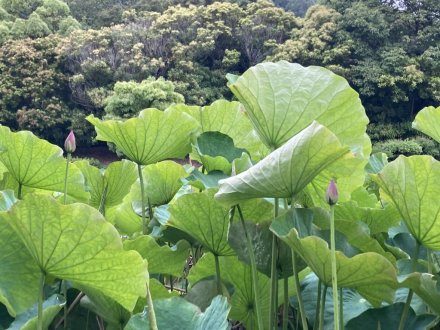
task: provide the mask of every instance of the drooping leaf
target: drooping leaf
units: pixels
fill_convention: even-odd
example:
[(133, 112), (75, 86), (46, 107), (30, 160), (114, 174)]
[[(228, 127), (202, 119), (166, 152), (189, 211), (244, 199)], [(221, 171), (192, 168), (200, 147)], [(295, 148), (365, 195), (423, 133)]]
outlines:
[(137, 232), (142, 231), (142, 220), (140, 216), (133, 210), (132, 204), (130, 200), (123, 200), (125, 201), (118, 206), (113, 208), (106, 212), (106, 217), (110, 222), (115, 223), (115, 225), (121, 233), (131, 235)]
[(251, 155), (253, 160), (258, 160), (264, 157), (267, 153), (267, 148), (262, 144), (249, 119), (245, 113), (243, 107), (240, 103), (235, 101), (218, 100), (208, 106), (202, 107), (189, 106), (180, 104), (172, 106), (170, 108), (176, 108), (189, 114), (195, 118), (200, 124), (202, 132), (217, 131), (230, 136), (233, 140), (236, 147), (246, 149)]
[[(349, 321), (346, 326), (346, 330), (359, 330), (357, 329), (374, 330), (381, 329), (398, 330), (401, 316), (404, 306), (403, 302), (398, 304), (394, 304), (380, 308), (374, 309), (369, 309), (357, 317)], [(436, 316), (429, 314), (417, 316), (410, 307), (405, 325), (403, 329), (407, 330), (424, 329), (432, 322), (436, 319)]]
[(194, 148), (207, 172), (215, 171), (217, 170), (229, 175), (231, 174), (232, 166), (232, 162), (236, 159), (241, 157), (247, 150), (235, 147), (234, 142), (231, 137), (222, 133), (215, 131), (216, 132), (211, 131), (205, 132), (198, 136)]
[(234, 81), (230, 81), (229, 87), (234, 94), (245, 107), (255, 129), (264, 143), (271, 149), (278, 148), (309, 125), (315, 120), (330, 129), (344, 145), (349, 145), (352, 151), (367, 156), (371, 150), (371, 145), (365, 132), (368, 120), (358, 95), (349, 85), (345, 79), (321, 67), (304, 67), (284, 61), (274, 63), (262, 63), (250, 68), (241, 76)]
[(215, 190), (211, 189), (202, 192), (189, 194), (182, 196), (171, 205), (168, 210), (171, 214), (171, 218), (167, 223), (167, 225), (180, 229), (200, 242), (205, 247), (216, 255), (223, 256), (234, 255), (234, 252), (227, 242), (227, 238), (229, 226), (229, 210), (220, 205), (214, 198)]
[(135, 164), (127, 160), (117, 161), (110, 164), (103, 173), (97, 168), (89, 164), (86, 160), (75, 162), (75, 163), (81, 170), (86, 180), (86, 184), (91, 194), (90, 204), (98, 209), (103, 202), (104, 210), (113, 206), (120, 204), (125, 196), (128, 194), (131, 186), (137, 179), (137, 170)]
[(413, 128), (424, 133), (440, 143), (440, 107), (436, 108), (432, 106), (424, 108), (418, 112), (412, 124)]
[(124, 241), (124, 249), (129, 250), (134, 250), (139, 252), (143, 258), (148, 260), (148, 269), (150, 274), (163, 274), (172, 275), (178, 277), (182, 276), (185, 263), (189, 255), (190, 244), (185, 241), (179, 241), (175, 246), (171, 247), (166, 245), (162, 246), (159, 245), (154, 238), (148, 235), (143, 235), (133, 240), (128, 240)]
[[(336, 251), (338, 283), (339, 287), (355, 289), (373, 305), (378, 306), (383, 301), (392, 302), (396, 285), (396, 271), (394, 267), (385, 257), (373, 252), (362, 253), (349, 258), (339, 251)], [(296, 224), (295, 218), (287, 213), (274, 220), (271, 226), (271, 230), (282, 240), (288, 244), (306, 263), (327, 286), (331, 286), (331, 270), (330, 251), (327, 242), (316, 236), (309, 236), (300, 238), (295, 228)]]
[[(3, 228), (11, 227), (25, 248), (15, 252), (19, 256), (26, 250), (30, 260), (23, 262), (23, 269), (0, 279), (1, 285), (18, 282), (23, 283), (30, 276), (35, 280), (29, 272), (31, 267), (33, 273), (39, 277), (39, 273), (43, 271), (49, 276), (70, 281), (76, 285), (89, 287), (98, 290), (119, 303), (128, 310), (132, 310), (139, 296), (145, 295), (148, 274), (146, 263), (136, 251), (124, 251), (119, 234), (112, 225), (108, 224), (97, 210), (84, 204), (61, 205), (50, 197), (34, 195), (27, 195), (24, 200), (15, 204), (8, 213), (0, 213), (0, 223)], [(23, 295), (27, 290), (35, 292), (34, 285), (20, 287)], [(0, 241), (7, 241), (9, 237), (2, 237), (9, 232), (1, 229)], [(8, 287), (3, 290), (13, 290)]]
[(411, 289), (438, 315), (440, 314), (440, 292), (438, 284), (438, 276), (434, 276), (430, 274), (426, 273), (421, 273), (415, 272), (408, 275), (402, 276), (399, 280), (399, 287), (403, 287)]
[[(154, 305), (158, 329), (177, 330), (202, 330), (209, 329), (224, 330), (228, 329), (228, 325), (227, 317), (230, 307), (225, 296), (217, 296), (212, 301), (210, 305), (203, 314), (199, 308), (184, 299), (179, 297), (175, 297), (167, 299), (155, 300)], [(148, 321), (148, 314), (144, 311), (143, 313), (134, 315), (124, 329), (131, 330), (150, 329)]]
[(170, 158), (183, 158), (188, 154), (191, 148), (190, 141), (191, 134), (196, 131), (199, 125), (192, 117), (185, 113), (174, 109), (169, 109), (162, 111), (155, 109), (147, 109), (140, 112), (138, 117), (129, 119), (123, 122), (122, 121), (110, 120), (102, 121), (91, 115), (85, 118), (95, 126), (97, 133), (97, 139), (100, 140), (114, 143), (129, 159), (139, 164), (146, 165), (155, 163)]
[[(65, 297), (58, 295), (53, 295), (43, 302), (43, 329), (47, 329), (52, 321), (58, 313), (63, 307), (66, 303)], [(36, 303), (32, 308), (26, 311), (25, 313), (18, 315), (14, 322), (10, 325), (9, 330), (32, 330), (37, 329), (38, 309)]]
[(388, 201), (392, 202), (396, 207), (411, 233), (422, 245), (436, 250), (440, 249), (440, 205), (437, 198), (440, 194), (440, 162), (429, 156), (413, 156), (411, 157), (399, 156), (396, 160), (390, 163), (378, 174), (373, 178), (381, 189), (381, 196)]
[[(145, 200), (149, 199), (152, 206), (154, 206), (166, 204), (172, 200), (175, 195), (182, 186), (182, 181), (180, 180), (187, 176), (185, 169), (178, 163), (171, 161), (163, 161), (156, 164), (152, 164), (144, 167), (143, 171)], [(137, 207), (141, 207), (141, 193), (139, 181), (138, 181), (132, 185), (130, 193), (130, 199)]]
[[(63, 192), (66, 167), (66, 160), (62, 157), (63, 153), (62, 149), (44, 140), (38, 138), (29, 131), (22, 131), (14, 133), (4, 126), (0, 126), (0, 146), (5, 146), (8, 150), (0, 154), (0, 160), (8, 170), (8, 174), (19, 184), (26, 187), (48, 190), (50, 191)], [(80, 170), (73, 164), (69, 164), (69, 169), (67, 182), (69, 195), (77, 199), (84, 201), (88, 200), (89, 194), (84, 191), (84, 178)]]
[(216, 196), (219, 201), (228, 206), (236, 204), (240, 201), (260, 197), (267, 197), (290, 198), (301, 191), (307, 185), (322, 171), (341, 158), (350, 158), (349, 149), (342, 146), (335, 135), (325, 127), (317, 123), (313, 123), (282, 146), (245, 172), (220, 182), (220, 189)]

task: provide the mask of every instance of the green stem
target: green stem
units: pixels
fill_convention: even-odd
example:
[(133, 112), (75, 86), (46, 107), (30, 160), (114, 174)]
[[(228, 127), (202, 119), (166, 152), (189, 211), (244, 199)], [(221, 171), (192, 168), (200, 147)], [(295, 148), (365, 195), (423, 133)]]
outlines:
[(217, 293), (220, 295), (222, 295), (222, 286), (220, 272), (219, 258), (218, 255), (214, 254), (215, 260), (216, 273), (217, 289)]
[(105, 216), (105, 203), (108, 191), (108, 183), (106, 183), (102, 192), (99, 208), (99, 212), (103, 215)]
[(288, 326), (289, 314), (288, 316), (289, 310), (288, 283), (288, 278), (286, 275), (283, 279), (283, 293), (284, 297), (283, 308), (283, 325), (282, 329), (285, 330), (289, 329), (288, 328)]
[[(398, 330), (403, 330), (405, 325), (406, 319), (408, 315), (409, 310), (413, 295), (413, 290), (410, 289), (408, 293), (407, 299), (405, 303), (403, 311), (401, 317)], [(419, 255), (420, 249), (420, 245), (418, 241), (417, 240), (416, 244), (413, 262), (412, 263), (412, 272), (415, 272)]]
[(148, 234), (146, 217), (145, 212), (145, 205), (144, 186), (143, 179), (142, 168), (140, 164), (137, 164), (138, 170), (138, 174), (140, 182), (141, 196), (141, 213), (142, 221), (143, 233), (144, 235)]
[(300, 283), (299, 278), (299, 273), (297, 267), (296, 259), (296, 255), (294, 251), (292, 249), (292, 261), (294, 277), (295, 288), (297, 295), (298, 305), (299, 303), (300, 314), (302, 325), (303, 330), (307, 330), (308, 328), (307, 320), (305, 312), (304, 304), (302, 298)]
[(260, 306), (260, 294), (258, 290), (258, 278), (257, 274), (256, 261), (255, 257), (254, 250), (251, 238), (248, 234), (245, 222), (241, 209), (239, 205), (236, 205), (242, 226), (244, 231), (247, 245), (247, 249), (248, 251), (251, 264), (252, 284), (253, 291), (254, 295), (254, 308), (257, 319), (257, 326), (259, 330), (263, 330), (264, 326)]
[(68, 314), (67, 303), (67, 285), (65, 280), (62, 280), (62, 287), (63, 295), (66, 301), (63, 308), (64, 314), (63, 328), (66, 329), (67, 329), (67, 318)]
[(67, 188), (68, 174), (69, 164), (71, 160), (71, 153), (67, 153), (66, 162), (65, 176), (64, 181), (64, 190), (63, 203), (66, 204), (67, 202)]
[(37, 326), (37, 330), (43, 330), (43, 308), (44, 292), (45, 276), (44, 272), (41, 272), (40, 277), (39, 293), (38, 300), (38, 313)]
[(318, 282), (317, 303), (316, 304), (315, 316), (313, 329), (315, 330), (319, 324), (320, 307), (321, 299), (322, 283), (320, 279), (319, 278)]
[(337, 275), (336, 253), (335, 248), (335, 235), (334, 212), (334, 205), (330, 205), (330, 235), (331, 255), (332, 277), (332, 293), (333, 303), (334, 325), (334, 330), (340, 330), (339, 315), (338, 290)]
[(158, 330), (155, 313), (153, 303), (149, 286), (147, 286), (147, 307), (149, 322), (149, 326), (151, 330)]
[(324, 316), (326, 301), (326, 297), (328, 285), (324, 285), (324, 289), (322, 294), (320, 311), (319, 324), (319, 330), (322, 330), (324, 326)]
[(18, 188), (17, 198), (20, 199), (22, 198), (22, 185), (23, 184), (19, 183)]
[(343, 314), (343, 289), (341, 288), (339, 288), (339, 313), (340, 329), (344, 329)]
[[(276, 327), (275, 323), (276, 319), (276, 313), (277, 305), (276, 307), (277, 291), (277, 281), (278, 277), (277, 272), (278, 247), (276, 235), (272, 234), (272, 240), (271, 263), (271, 280), (270, 303), (269, 325), (269, 329), (273, 329), (274, 325)], [(274, 218), (277, 218), (278, 214), (279, 206), (279, 202), (278, 198), (275, 198), (275, 211)]]

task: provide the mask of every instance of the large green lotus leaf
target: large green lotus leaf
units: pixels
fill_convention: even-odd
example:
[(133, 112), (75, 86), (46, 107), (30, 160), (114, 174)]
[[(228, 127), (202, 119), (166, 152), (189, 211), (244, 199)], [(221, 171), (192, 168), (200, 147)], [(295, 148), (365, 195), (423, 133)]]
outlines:
[(146, 165), (155, 163), (170, 158), (183, 158), (191, 151), (190, 136), (198, 129), (199, 125), (192, 117), (185, 113), (174, 109), (169, 109), (162, 111), (155, 109), (147, 109), (140, 112), (138, 117), (129, 119), (125, 121), (108, 120), (102, 121), (90, 114), (86, 119), (95, 126), (97, 133), (97, 139), (100, 140), (114, 143), (129, 159), (139, 164)]
[(434, 276), (430, 274), (426, 273), (420, 273), (416, 272), (401, 277), (399, 280), (399, 287), (403, 287), (411, 289), (438, 315), (440, 315), (440, 292), (438, 284), (438, 276)]
[(336, 136), (325, 127), (314, 121), (313, 123), (286, 143), (248, 170), (230, 178), (220, 181), (220, 188), (216, 198), (225, 205), (232, 206), (243, 200), (261, 197), (268, 197), (289, 198), (297, 194), (305, 187), (322, 171), (341, 158), (349, 159), (353, 157), (348, 148), (341, 145)]
[[(256, 325), (257, 320), (254, 308), (254, 292), (252, 288), (252, 275), (250, 266), (242, 263), (234, 256), (229, 257), (219, 257), (221, 278), (223, 282), (229, 283), (234, 286), (234, 292), (231, 298), (231, 311), (228, 318), (238, 320), (244, 324), (247, 328), (251, 328), (251, 325)], [(206, 278), (215, 276), (215, 262), (213, 254), (205, 254), (191, 270), (188, 278), (192, 286)], [(258, 283), (257, 287), (260, 299), (260, 308), (264, 324), (268, 323), (268, 317), (270, 306), (270, 278), (261, 273), (257, 273)], [(293, 276), (289, 280), (289, 297), (296, 295), (296, 292), (293, 286)], [(278, 304), (281, 305), (283, 301), (283, 290), (279, 290)], [(311, 272), (307, 269), (300, 273), (301, 280)], [(283, 288), (283, 278), (277, 282), (279, 287)]]
[(133, 209), (131, 201), (126, 197), (122, 203), (114, 208), (110, 208), (106, 213), (106, 218), (109, 222), (114, 223), (120, 232), (129, 235), (142, 231), (142, 219)]
[[(145, 200), (149, 199), (152, 206), (162, 205), (170, 202), (182, 186), (182, 179), (188, 175), (183, 166), (173, 161), (163, 161), (156, 164), (152, 164), (145, 167), (143, 169), (144, 188)], [(130, 199), (136, 206), (141, 207), (141, 191), (139, 181), (138, 181), (132, 185), (130, 192)]]
[(0, 211), (6, 211), (8, 210), (18, 201), (15, 196), (13, 191), (11, 190), (3, 190), (5, 191), (0, 191)]
[[(357, 317), (348, 322), (345, 329), (350, 330), (356, 330), (360, 329), (365, 330), (375, 330), (379, 329), (396, 330), (398, 329), (402, 313), (404, 309), (404, 303), (400, 303), (398, 304), (394, 304), (380, 308), (372, 309), (367, 310)], [(403, 328), (405, 330), (418, 330), (427, 329), (428, 325), (435, 321), (436, 316), (427, 314), (417, 316), (412, 308), (410, 308), (408, 314), (406, 322)]]
[(411, 233), (420, 243), (429, 248), (436, 250), (440, 250), (440, 203), (438, 203), (438, 198), (440, 194), (440, 162), (429, 156), (413, 156), (411, 157), (399, 156), (396, 160), (386, 165), (380, 173), (373, 177), (374, 181), (381, 187), (381, 195), (387, 200), (392, 202), (396, 207)]
[(195, 145), (194, 143), (194, 148), (207, 172), (216, 171), (216, 170), (221, 171), (229, 175), (231, 174), (232, 166), (232, 162), (236, 159), (240, 158), (247, 150), (235, 147), (234, 142), (228, 135), (215, 131), (208, 131), (210, 132), (205, 132), (198, 136)]
[(228, 243), (227, 239), (229, 227), (229, 210), (220, 205), (214, 198), (215, 190), (211, 189), (202, 192), (183, 195), (172, 204), (168, 210), (171, 215), (171, 219), (166, 224), (179, 229), (196, 239), (206, 248), (219, 256), (223, 256), (234, 255), (234, 252)]
[(424, 133), (440, 143), (440, 107), (436, 108), (432, 106), (426, 107), (420, 111), (419, 111), (414, 120), (412, 124), (413, 128)]
[(197, 107), (180, 104), (170, 107), (186, 112), (198, 120), (202, 128), (202, 132), (217, 131), (227, 135), (233, 139), (235, 146), (245, 149), (249, 152), (254, 160), (258, 160), (264, 157), (267, 153), (267, 149), (260, 140), (242, 106), (240, 103), (235, 101), (218, 100), (208, 106), (202, 107)]
[(185, 264), (189, 254), (190, 246), (188, 242), (182, 240), (172, 247), (167, 246), (169, 245), (160, 246), (153, 237), (147, 235), (143, 235), (133, 240), (128, 240), (124, 241), (124, 249), (129, 250), (134, 250), (139, 252), (143, 258), (148, 260), (148, 269), (150, 274), (163, 274), (172, 275), (178, 277), (182, 276)]
[[(256, 223), (271, 221), (274, 217), (275, 208), (274, 204), (266, 199), (260, 198), (258, 199), (254, 199), (240, 202), (240, 206), (243, 216), (246, 221), (250, 221)], [(239, 212), (235, 211), (235, 216), (238, 217), (238, 213)]]
[[(77, 285), (89, 287), (98, 290), (119, 303), (127, 309), (132, 310), (139, 296), (144, 296), (146, 292), (146, 283), (148, 279), (147, 264), (136, 251), (124, 251), (119, 234), (113, 226), (107, 222), (97, 210), (85, 204), (62, 205), (50, 197), (28, 194), (24, 200), (15, 204), (8, 213), (0, 213), (0, 222), (4, 222), (11, 226), (31, 256), (35, 265), (49, 276), (70, 281)], [(8, 280), (24, 283), (27, 278), (14, 273), (14, 278)], [(21, 291), (34, 290), (32, 285), (26, 288), (22, 286)], [(17, 256), (23, 251), (16, 251)], [(2, 276), (1, 281), (6, 281)]]
[(2, 265), (0, 268), (0, 302), (6, 306), (10, 315), (15, 317), (17, 315), (23, 313), (35, 303), (38, 296), (39, 274), (40, 271), (37, 265), (32, 261), (32, 257), (26, 249), (23, 243), (8, 223), (1, 219), (5, 212), (0, 212), (0, 264)]
[[(66, 165), (66, 161), (63, 157), (63, 153), (62, 149), (44, 140), (38, 138), (29, 131), (22, 131), (15, 133), (11, 132), (8, 127), (0, 126), (0, 146), (5, 146), (8, 150), (0, 155), (0, 160), (8, 170), (8, 172), (18, 184), (28, 187), (52, 191), (63, 192), (64, 188)], [(85, 201), (89, 199), (89, 194), (84, 191), (84, 178), (80, 170), (73, 164), (69, 164), (69, 169), (67, 182), (68, 188), (68, 194), (79, 200)]]
[[(357, 289), (358, 292), (375, 306), (379, 306), (382, 301), (393, 302), (394, 292), (397, 284), (396, 271), (394, 267), (385, 257), (373, 252), (362, 253), (349, 258), (339, 251), (336, 252), (337, 262), (338, 287)], [(295, 227), (296, 223), (295, 218), (288, 215), (279, 216), (272, 224), (271, 229), (278, 237), (289, 245), (307, 264), (327, 286), (331, 286), (331, 261), (330, 251), (327, 242), (316, 236), (309, 236), (304, 238), (300, 238)]]
[(86, 181), (86, 186), (90, 192), (91, 196), (89, 204), (98, 209), (102, 203), (106, 209), (120, 204), (125, 196), (129, 193), (131, 185), (137, 180), (137, 170), (136, 165), (132, 162), (127, 160), (117, 161), (112, 163), (106, 168), (104, 173), (97, 168), (89, 164), (87, 160), (82, 160), (74, 163), (81, 169)]
[[(216, 296), (212, 301), (210, 305), (203, 314), (198, 307), (180, 297), (174, 297), (166, 299), (156, 300), (154, 304), (158, 329), (177, 330), (204, 330), (208, 329), (225, 330), (229, 328), (227, 317), (230, 307), (226, 297), (220, 296)], [(148, 319), (148, 314), (145, 310), (143, 313), (134, 315), (124, 329), (131, 330), (150, 329)]]
[[(66, 303), (65, 297), (58, 295), (53, 295), (43, 302), (43, 329), (48, 329), (52, 321), (58, 313), (63, 307)], [(32, 308), (28, 310), (24, 313), (18, 316), (8, 329), (9, 330), (33, 330), (37, 329), (38, 315), (38, 308), (36, 303)]]
[(200, 190), (212, 188), (218, 188), (219, 184), (218, 185), (219, 180), (224, 179), (228, 177), (227, 175), (220, 171), (214, 171), (207, 174), (203, 174), (199, 169), (194, 169), (189, 176), (185, 179), (188, 183), (190, 185)]
[(367, 157), (371, 151), (371, 144), (365, 132), (368, 120), (358, 94), (351, 88), (345, 79), (322, 67), (305, 67), (283, 61), (275, 63), (262, 63), (250, 68), (241, 76), (237, 78), (229, 76), (229, 87), (234, 94), (245, 107), (250, 119), (263, 142), (271, 149), (276, 149), (309, 125), (315, 120), (327, 127), (334, 133), (344, 145), (349, 145), (352, 151)]
[(127, 323), (131, 316), (131, 313), (114, 300), (104, 295), (100, 292), (91, 288), (81, 287), (81, 291), (86, 294), (85, 295), (80, 302), (81, 307), (83, 307), (89, 310), (103, 318), (106, 322), (112, 325), (115, 329), (119, 328)]
[[(371, 237), (369, 229), (366, 223), (362, 222), (360, 218), (356, 217), (356, 213), (347, 212), (344, 204), (335, 206), (335, 213), (334, 217), (336, 230), (344, 234), (350, 244), (363, 252), (375, 252), (387, 258), (391, 263), (395, 264), (396, 261), (394, 257), (391, 253), (385, 251), (378, 241)], [(328, 212), (320, 208), (314, 208), (314, 224), (324, 230), (330, 230), (330, 217)]]

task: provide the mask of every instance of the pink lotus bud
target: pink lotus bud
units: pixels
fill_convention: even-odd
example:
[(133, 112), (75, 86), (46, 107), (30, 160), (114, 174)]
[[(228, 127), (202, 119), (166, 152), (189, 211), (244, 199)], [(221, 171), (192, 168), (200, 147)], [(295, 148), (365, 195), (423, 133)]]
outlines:
[(64, 146), (65, 151), (68, 153), (73, 153), (76, 149), (76, 143), (75, 136), (72, 130), (71, 130), (65, 141)]
[(329, 205), (333, 205), (337, 203), (338, 199), (338, 192), (336, 184), (334, 180), (331, 180), (327, 189), (326, 194), (326, 200)]

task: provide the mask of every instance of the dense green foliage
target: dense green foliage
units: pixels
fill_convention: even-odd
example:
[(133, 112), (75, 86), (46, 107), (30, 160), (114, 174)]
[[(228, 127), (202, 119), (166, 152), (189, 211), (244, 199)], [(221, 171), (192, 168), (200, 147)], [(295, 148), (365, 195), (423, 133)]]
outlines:
[[(13, 132), (7, 126), (0, 126), (0, 261), (5, 267), (0, 267), (0, 324), (3, 328), (44, 330), (64, 324), (71, 329), (143, 329), (226, 330), (234, 326), (241, 329), (358, 329), (377, 329), (377, 324), (398, 329), (421, 329), (439, 323), (440, 221), (440, 161), (426, 155), (400, 156), (389, 164), (383, 154), (371, 154), (371, 141), (367, 133), (368, 118), (358, 95), (345, 79), (322, 67), (309, 67), (281, 61), (257, 64), (239, 76), (229, 75), (229, 89), (242, 103), (220, 100), (204, 107), (176, 103), (163, 110), (151, 108), (143, 110), (134, 118), (102, 120), (91, 115), (86, 118), (96, 129), (97, 139), (115, 144), (125, 158), (101, 169), (82, 161), (70, 162), (76, 147), (74, 133), (70, 133), (65, 143), (66, 159), (60, 148), (26, 131)], [(440, 107), (426, 107), (418, 113), (412, 127), (440, 143)], [(165, 81), (151, 79), (141, 84), (130, 82), (128, 90), (115, 92), (116, 100), (135, 98), (137, 87), (150, 93), (155, 82), (173, 87)], [(171, 159), (183, 159), (189, 154), (203, 166), (183, 165)]]

